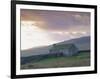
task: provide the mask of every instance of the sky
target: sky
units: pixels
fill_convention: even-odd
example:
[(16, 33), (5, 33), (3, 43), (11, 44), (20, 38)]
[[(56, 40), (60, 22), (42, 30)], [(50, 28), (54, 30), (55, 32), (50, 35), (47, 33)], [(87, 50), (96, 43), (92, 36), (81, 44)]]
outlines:
[(72, 39), (90, 35), (90, 13), (88, 12), (80, 12), (64, 11), (58, 11), (46, 10), (42, 10), (26, 9), (21, 9), (21, 15), (20, 13), (21, 21), (21, 50), (23, 50), (36, 47), (41, 46), (49, 45), (55, 43), (63, 41)]

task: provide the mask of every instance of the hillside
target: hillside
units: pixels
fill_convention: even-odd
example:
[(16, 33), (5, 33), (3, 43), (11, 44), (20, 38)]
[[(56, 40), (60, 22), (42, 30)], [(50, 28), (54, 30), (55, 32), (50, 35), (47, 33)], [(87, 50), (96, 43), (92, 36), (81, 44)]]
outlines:
[[(82, 37), (69, 40), (57, 43), (55, 44), (66, 44), (71, 43), (75, 44), (80, 51), (83, 50), (90, 50), (90, 36), (86, 36), (88, 37)], [(47, 46), (45, 46), (34, 48), (33, 48), (26, 50), (21, 51), (21, 57), (25, 57), (35, 55), (39, 55), (48, 54), (49, 53), (49, 49), (53, 46), (51, 45)]]
[(88, 37), (84, 37), (73, 39), (66, 41), (64, 41), (56, 44), (65, 44), (72, 43), (76, 45), (79, 50), (90, 50), (90, 36), (86, 36)]
[(77, 54), (79, 55), (70, 56), (72, 57), (58, 56), (60, 57), (54, 56), (49, 56), (41, 58), (40, 57), (36, 58), (35, 57), (35, 61), (32, 57), (29, 57), (30, 61), (25, 61), (22, 63), (21, 64), (21, 69), (30, 69), (45, 68), (51, 68), (66, 67), (77, 67), (86, 66), (90, 66), (90, 53), (88, 52), (83, 52), (81, 53)]

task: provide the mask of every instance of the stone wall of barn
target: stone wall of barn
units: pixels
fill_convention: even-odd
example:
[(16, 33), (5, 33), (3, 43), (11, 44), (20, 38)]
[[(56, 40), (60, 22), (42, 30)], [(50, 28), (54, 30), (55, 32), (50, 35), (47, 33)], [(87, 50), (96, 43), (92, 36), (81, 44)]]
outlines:
[(74, 46), (69, 49), (70, 55), (74, 55), (78, 53), (78, 49)]
[(49, 54), (53, 55), (57, 55), (57, 56), (61, 55), (66, 56), (71, 56), (78, 53), (78, 51), (77, 47), (73, 45), (72, 47), (71, 45), (71, 47), (67, 49), (68, 48), (65, 49), (53, 50), (48, 51), (51, 52)]

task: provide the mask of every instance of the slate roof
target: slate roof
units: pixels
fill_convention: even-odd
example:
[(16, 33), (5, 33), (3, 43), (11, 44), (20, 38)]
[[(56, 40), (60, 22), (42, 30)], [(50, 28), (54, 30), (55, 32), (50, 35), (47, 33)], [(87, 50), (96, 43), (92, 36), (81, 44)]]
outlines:
[(52, 50), (57, 50), (64, 49), (68, 49), (76, 45), (72, 44), (62, 44), (56, 45), (55, 43), (51, 49)]

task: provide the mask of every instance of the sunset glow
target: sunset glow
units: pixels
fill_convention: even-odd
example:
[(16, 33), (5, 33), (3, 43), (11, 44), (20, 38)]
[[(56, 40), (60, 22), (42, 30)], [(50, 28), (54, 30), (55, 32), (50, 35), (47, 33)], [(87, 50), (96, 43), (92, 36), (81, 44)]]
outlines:
[[(42, 30), (35, 26), (34, 25), (35, 22), (27, 21), (26, 22), (24, 21), (20, 24), (22, 24), (21, 31), (22, 29), (21, 33), (21, 37), (22, 37), (21, 41), (22, 45), (21, 43), (21, 48), (22, 50), (30, 48), (35, 47), (46, 45), (48, 45), (54, 42), (55, 41), (52, 41), (46, 33)], [(23, 25), (23, 23), (24, 23), (24, 24)]]

